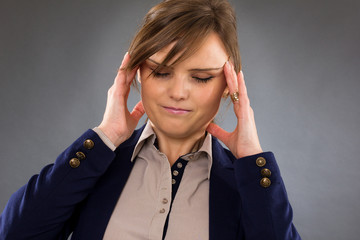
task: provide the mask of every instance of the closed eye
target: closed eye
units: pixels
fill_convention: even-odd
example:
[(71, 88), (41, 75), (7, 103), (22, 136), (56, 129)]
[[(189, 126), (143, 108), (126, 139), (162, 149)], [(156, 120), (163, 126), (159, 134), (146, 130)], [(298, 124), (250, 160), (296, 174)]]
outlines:
[(154, 70), (153, 75), (156, 77), (166, 77), (170, 75), (169, 73), (165, 73), (155, 72)]
[(196, 81), (204, 83), (207, 82), (213, 78), (213, 76), (212, 76), (205, 78), (193, 77)]
[(154, 74), (152, 75), (159, 78), (164, 78), (169, 76), (170, 74), (171, 73), (163, 72), (156, 71), (156, 69), (151, 68), (149, 69), (153, 72), (150, 74)]

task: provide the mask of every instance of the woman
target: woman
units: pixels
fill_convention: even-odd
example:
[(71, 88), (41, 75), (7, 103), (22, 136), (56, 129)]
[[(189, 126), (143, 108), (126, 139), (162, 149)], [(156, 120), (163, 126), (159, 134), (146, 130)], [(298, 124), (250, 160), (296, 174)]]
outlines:
[[(12, 196), (0, 219), (0, 239), (66, 239), (72, 231), (72, 239), (277, 239), (300, 239), (292, 223), (292, 212), (279, 171), (272, 153), (262, 151), (257, 134), (253, 112), (250, 107), (240, 63), (236, 33), (236, 22), (232, 8), (226, 0), (168, 0), (157, 5), (146, 15), (144, 24), (135, 37), (121, 65), (113, 85), (109, 90), (107, 104), (103, 120), (99, 126), (86, 132), (58, 157), (54, 164), (47, 166)], [(231, 134), (213, 123), (222, 97), (230, 94), (237, 119), (237, 126)], [(130, 114), (127, 108), (127, 98), (136, 73), (141, 86), (141, 100)], [(149, 117), (147, 124), (138, 130), (134, 130), (144, 112)], [(224, 149), (215, 138), (222, 141), (230, 150)]]

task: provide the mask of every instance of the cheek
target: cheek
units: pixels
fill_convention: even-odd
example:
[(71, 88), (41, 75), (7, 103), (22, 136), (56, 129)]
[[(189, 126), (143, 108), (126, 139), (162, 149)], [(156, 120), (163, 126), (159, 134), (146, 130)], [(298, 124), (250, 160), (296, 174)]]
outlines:
[(215, 84), (217, 85), (210, 87), (212, 88), (204, 88), (202, 92), (202, 93), (197, 95), (197, 100), (200, 104), (204, 111), (214, 114), (218, 111), (225, 87), (225, 84)]
[(159, 99), (161, 99), (163, 95), (161, 92), (162, 90), (159, 85), (155, 83), (153, 79), (147, 75), (146, 76), (146, 71), (145, 74), (140, 74), (141, 80), (141, 89), (140, 93), (141, 95), (141, 99), (143, 103), (144, 109), (146, 113), (149, 117), (153, 115), (155, 110), (156, 110), (156, 106), (159, 102)]

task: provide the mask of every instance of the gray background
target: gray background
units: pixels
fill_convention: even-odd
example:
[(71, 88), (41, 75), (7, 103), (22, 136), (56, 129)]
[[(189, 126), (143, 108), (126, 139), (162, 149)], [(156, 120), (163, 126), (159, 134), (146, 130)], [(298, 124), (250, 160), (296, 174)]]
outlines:
[[(360, 41), (360, 1), (306, 0), (281, 1), (257, 0), (233, 1), (238, 16), (239, 39), (243, 62), (243, 68), (252, 105), (255, 112), (258, 130), (263, 149), (275, 152), (294, 211), (294, 222), (303, 239), (358, 239), (360, 234), (358, 223), (360, 217), (359, 190), (359, 177), (360, 163), (358, 150), (360, 141), (359, 121), (360, 113), (359, 107)], [(65, 1), (34, 0), (30, 1), (0, 0), (0, 212), (3, 209), (10, 195), (45, 165), (53, 162), (58, 154), (87, 129), (96, 126), (101, 121), (105, 106), (107, 90), (111, 85), (118, 66), (135, 32), (147, 10), (158, 1), (114, 1), (69, 0)], [(231, 109), (224, 111), (218, 121), (227, 130), (233, 130), (235, 119)], [(140, 97), (133, 91), (128, 105), (132, 107)]]

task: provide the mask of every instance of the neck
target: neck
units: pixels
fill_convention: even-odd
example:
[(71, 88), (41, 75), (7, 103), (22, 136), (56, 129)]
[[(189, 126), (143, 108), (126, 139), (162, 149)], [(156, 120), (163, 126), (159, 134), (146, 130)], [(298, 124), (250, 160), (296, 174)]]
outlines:
[(158, 142), (159, 150), (166, 155), (171, 166), (175, 163), (177, 159), (181, 156), (189, 153), (198, 151), (202, 144), (205, 138), (205, 130), (200, 131), (187, 137), (181, 138), (172, 137), (165, 134), (154, 127), (152, 128), (156, 134)]

